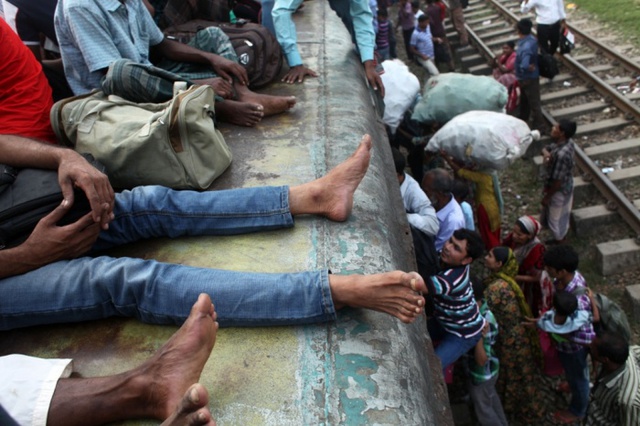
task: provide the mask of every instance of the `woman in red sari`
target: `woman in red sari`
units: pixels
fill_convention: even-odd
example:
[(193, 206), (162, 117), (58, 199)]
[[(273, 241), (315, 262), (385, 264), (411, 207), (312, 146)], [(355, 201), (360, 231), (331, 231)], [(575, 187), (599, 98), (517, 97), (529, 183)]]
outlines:
[[(516, 222), (511, 233), (506, 236), (502, 244), (512, 249), (519, 265), (516, 281), (521, 287), (533, 314), (536, 318), (541, 313), (549, 309), (552, 303), (552, 292), (551, 281), (543, 279), (544, 264), (543, 259), (545, 247), (538, 237), (541, 227), (540, 223), (531, 216), (522, 216)], [(547, 281), (548, 285), (543, 283)]]
[(513, 41), (509, 41), (502, 46), (503, 53), (499, 56), (495, 58), (492, 64), (493, 70), (493, 77), (508, 89), (510, 89), (514, 82), (516, 82), (515, 71), (515, 60), (516, 58), (515, 45)]

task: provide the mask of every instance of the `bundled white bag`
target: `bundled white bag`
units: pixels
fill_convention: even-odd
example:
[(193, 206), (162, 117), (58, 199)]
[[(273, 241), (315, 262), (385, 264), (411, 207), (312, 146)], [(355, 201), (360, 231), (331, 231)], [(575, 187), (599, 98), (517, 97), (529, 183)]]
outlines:
[(505, 169), (524, 154), (533, 140), (539, 139), (540, 133), (536, 130), (531, 131), (524, 121), (506, 114), (487, 111), (470, 111), (454, 118), (435, 133), (424, 150), (431, 152), (436, 152), (443, 150), (458, 160), (468, 164), (475, 163), (481, 168), (498, 169)]
[(385, 108), (383, 120), (385, 124), (389, 126), (394, 134), (396, 130), (403, 118), (404, 114), (413, 103), (420, 90), (420, 84), (418, 78), (410, 72), (408, 66), (398, 59), (384, 61), (382, 65), (385, 71), (381, 76), (385, 89), (385, 96), (384, 98)]

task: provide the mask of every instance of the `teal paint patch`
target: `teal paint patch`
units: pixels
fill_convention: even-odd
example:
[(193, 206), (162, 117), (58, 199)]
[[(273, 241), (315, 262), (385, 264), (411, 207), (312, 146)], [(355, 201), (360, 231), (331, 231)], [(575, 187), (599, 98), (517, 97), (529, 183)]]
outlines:
[(377, 393), (377, 384), (371, 379), (371, 375), (378, 371), (378, 364), (370, 358), (362, 355), (352, 354), (345, 355), (335, 354), (335, 361), (336, 375), (335, 379), (340, 389), (339, 395), (340, 403), (343, 412), (345, 424), (354, 425), (365, 425), (370, 423), (366, 412), (368, 400), (375, 397)]
[(360, 323), (355, 327), (351, 330), (350, 335), (353, 336), (357, 336), (355, 335), (366, 333), (372, 330), (372, 327), (367, 323)]

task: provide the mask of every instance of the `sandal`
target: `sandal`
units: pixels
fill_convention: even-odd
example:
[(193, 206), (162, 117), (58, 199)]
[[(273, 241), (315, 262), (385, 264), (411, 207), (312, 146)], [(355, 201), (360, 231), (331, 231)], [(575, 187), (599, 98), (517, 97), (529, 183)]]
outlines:
[(562, 410), (554, 412), (552, 418), (553, 422), (557, 424), (568, 425), (575, 425), (581, 422), (582, 418), (574, 415), (568, 410)]

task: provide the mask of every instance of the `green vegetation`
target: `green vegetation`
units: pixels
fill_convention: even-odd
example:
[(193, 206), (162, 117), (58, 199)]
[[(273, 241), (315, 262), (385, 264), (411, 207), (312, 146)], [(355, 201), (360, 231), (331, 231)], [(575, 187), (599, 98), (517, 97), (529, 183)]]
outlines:
[[(580, 9), (596, 16), (598, 20), (609, 25), (609, 27), (621, 33), (628, 41), (637, 43), (640, 39), (640, 0), (576, 0), (572, 2)], [(565, 6), (569, 5), (572, 1), (566, 1)], [(570, 8), (567, 9), (570, 14)]]

